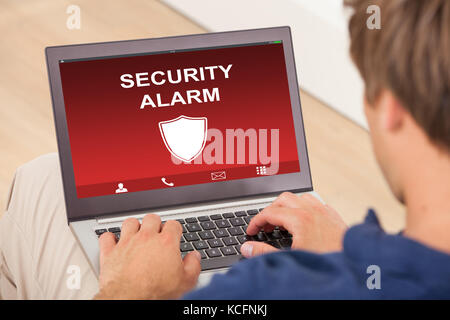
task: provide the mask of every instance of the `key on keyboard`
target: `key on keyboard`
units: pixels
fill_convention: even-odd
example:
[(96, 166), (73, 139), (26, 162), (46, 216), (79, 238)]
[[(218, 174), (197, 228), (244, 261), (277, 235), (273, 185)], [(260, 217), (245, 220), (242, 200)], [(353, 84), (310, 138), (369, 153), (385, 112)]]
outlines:
[(218, 238), (227, 237), (229, 236), (228, 231), (227, 233), (226, 229), (218, 229), (213, 231), (214, 235)]
[(185, 240), (190, 242), (192, 241), (196, 241), (200, 239), (199, 238), (197, 234), (195, 233), (188, 233), (184, 235)]
[(222, 241), (219, 239), (211, 239), (207, 241), (209, 242), (208, 243), (211, 248), (213, 248), (222, 247), (223, 245)]
[(245, 225), (245, 223), (243, 219), (239, 217), (240, 218), (231, 218), (230, 221), (233, 226), (238, 227), (236, 226), (241, 226)]
[(215, 221), (216, 226), (219, 228), (226, 228), (231, 227), (230, 223), (226, 220), (219, 220)]
[(199, 224), (197, 223), (190, 223), (186, 224), (186, 229), (190, 232), (197, 232), (202, 230)]
[(237, 254), (233, 247), (223, 247), (225, 248), (221, 248), (222, 253), (224, 256), (235, 255)]
[(204, 230), (209, 230), (216, 229), (216, 225), (213, 222), (209, 221), (204, 221), (206, 222), (201, 222), (201, 226), (203, 229)]
[(108, 231), (105, 229), (98, 229), (96, 231), (95, 229), (95, 233), (97, 234), (97, 236), (103, 235), (102, 234)]
[(214, 237), (213, 233), (211, 231), (207, 230), (208, 231), (202, 231), (198, 233), (200, 237), (204, 240), (211, 239), (215, 238)]
[(247, 215), (245, 211), (237, 211), (239, 212), (235, 212), (236, 217), (242, 217)]
[(208, 249), (209, 247), (206, 241), (196, 241), (198, 242), (194, 242), (194, 245), (195, 249), (199, 250)]
[(230, 235), (235, 236), (242, 235), (243, 233), (242, 229), (238, 227), (232, 227), (234, 228), (229, 228), (227, 229)]

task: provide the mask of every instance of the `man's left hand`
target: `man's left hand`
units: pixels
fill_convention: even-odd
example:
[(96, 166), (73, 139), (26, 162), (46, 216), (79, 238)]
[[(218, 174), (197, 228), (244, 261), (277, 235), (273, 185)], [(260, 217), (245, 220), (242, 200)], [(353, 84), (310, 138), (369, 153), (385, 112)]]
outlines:
[(195, 286), (201, 269), (199, 253), (195, 251), (188, 254), (183, 260), (180, 254), (180, 240), (182, 233), (181, 225), (176, 221), (168, 221), (162, 225), (159, 216), (152, 214), (145, 216), (141, 225), (137, 219), (128, 219), (123, 222), (120, 240), (116, 243), (115, 236), (111, 233), (105, 233), (99, 238), (100, 252), (100, 292), (96, 295), (95, 299), (175, 299), (180, 297)]

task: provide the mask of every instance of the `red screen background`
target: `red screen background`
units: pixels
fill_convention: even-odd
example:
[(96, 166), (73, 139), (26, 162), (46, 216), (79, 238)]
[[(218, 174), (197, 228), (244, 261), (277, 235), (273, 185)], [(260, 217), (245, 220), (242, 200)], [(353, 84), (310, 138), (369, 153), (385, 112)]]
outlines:
[[(158, 122), (173, 119), (181, 115), (208, 118), (208, 128), (216, 128), (220, 130), (241, 128), (245, 130), (249, 128), (280, 129), (280, 169), (278, 173), (299, 172), (298, 158), (284, 54), (283, 44), (259, 45), (181, 52), (60, 63), (60, 69), (78, 198), (112, 194), (118, 182), (123, 182), (130, 191), (135, 191), (166, 187), (160, 184), (154, 186), (138, 184), (130, 189), (133, 183), (145, 178), (191, 175), (189, 180), (177, 179), (177, 185), (204, 183), (204, 179), (196, 179), (194, 174), (205, 170), (209, 172), (246, 166), (219, 164), (209, 165), (173, 164), (159, 132)], [(168, 83), (158, 86), (152, 84), (146, 87), (121, 88), (121, 74), (162, 71), (220, 65), (232, 65), (228, 80), (216, 69), (214, 80), (174, 84)], [(171, 107), (139, 109), (145, 94), (149, 94), (156, 103), (156, 94), (160, 92), (163, 102), (169, 102), (176, 90), (184, 96), (186, 90), (199, 90), (219, 87), (220, 101), (208, 103), (177, 104)], [(255, 177), (253, 164), (251, 171), (242, 170), (228, 176), (227, 180)], [(291, 165), (283, 167), (283, 162)]]

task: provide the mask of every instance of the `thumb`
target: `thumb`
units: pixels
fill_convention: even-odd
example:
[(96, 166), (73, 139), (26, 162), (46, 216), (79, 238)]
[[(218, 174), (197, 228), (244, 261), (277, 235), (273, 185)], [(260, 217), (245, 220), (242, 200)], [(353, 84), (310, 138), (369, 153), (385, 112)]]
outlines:
[(185, 291), (192, 290), (190, 289), (194, 288), (197, 282), (199, 275), (201, 271), (201, 267), (200, 263), (201, 257), (199, 252), (197, 251), (193, 251), (186, 255), (183, 260), (184, 265), (185, 277)]
[(279, 250), (272, 246), (262, 242), (251, 241), (247, 241), (242, 245), (240, 250), (244, 257), (249, 258), (256, 256), (273, 252), (277, 251)]

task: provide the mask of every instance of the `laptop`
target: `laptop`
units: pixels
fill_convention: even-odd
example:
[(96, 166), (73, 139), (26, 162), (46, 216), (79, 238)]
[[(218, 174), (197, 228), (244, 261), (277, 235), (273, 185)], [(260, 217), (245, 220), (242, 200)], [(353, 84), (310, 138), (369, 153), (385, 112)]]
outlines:
[(99, 254), (98, 237), (105, 232), (113, 232), (119, 242), (122, 221), (130, 217), (141, 219), (148, 213), (159, 214), (163, 222), (176, 219), (184, 227), (180, 243), (181, 258), (194, 249), (200, 251), (202, 271), (199, 284), (206, 284), (212, 274), (223, 271), (241, 259), (240, 246), (247, 240), (263, 241), (280, 249), (289, 250), (292, 242), (290, 233), (280, 229), (250, 237), (245, 232), (250, 220), (285, 190), (297, 194), (314, 193), (311, 179), (291, 36), (289, 27), (270, 28), (137, 40), (48, 47), (46, 53), (68, 223), (95, 273), (99, 274)]

